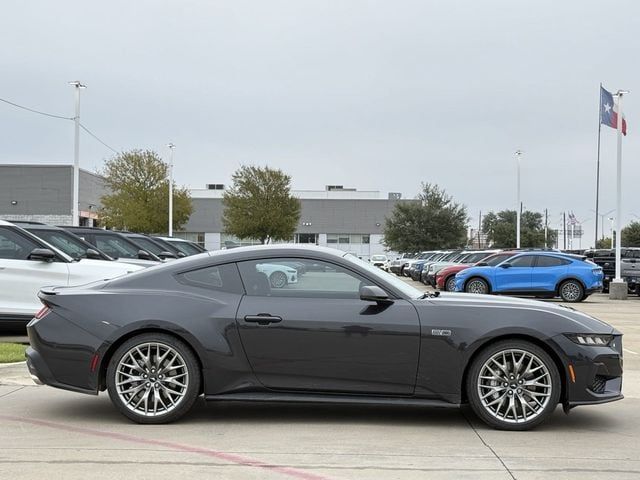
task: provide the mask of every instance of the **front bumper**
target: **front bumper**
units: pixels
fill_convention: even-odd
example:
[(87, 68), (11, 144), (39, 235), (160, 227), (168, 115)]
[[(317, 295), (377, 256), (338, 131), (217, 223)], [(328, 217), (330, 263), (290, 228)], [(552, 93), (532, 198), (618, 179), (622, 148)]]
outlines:
[[(588, 346), (578, 345), (563, 335), (554, 336), (555, 343), (564, 351), (567, 358), (564, 366), (564, 371), (566, 398), (562, 401), (570, 407), (611, 402), (624, 398), (622, 392), (623, 359), (622, 350), (622, 335), (616, 334), (611, 346)], [(572, 368), (574, 376), (570, 373)]]

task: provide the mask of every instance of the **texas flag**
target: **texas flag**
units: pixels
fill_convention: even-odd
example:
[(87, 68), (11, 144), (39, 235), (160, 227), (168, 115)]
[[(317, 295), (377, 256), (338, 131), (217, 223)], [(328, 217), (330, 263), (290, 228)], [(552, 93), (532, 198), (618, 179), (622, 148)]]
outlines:
[[(612, 93), (601, 87), (600, 106), (600, 122), (605, 125), (617, 129), (618, 114), (617, 111), (617, 105), (614, 101)], [(622, 123), (622, 132), (625, 136), (627, 132), (627, 127), (626, 120), (623, 114)]]

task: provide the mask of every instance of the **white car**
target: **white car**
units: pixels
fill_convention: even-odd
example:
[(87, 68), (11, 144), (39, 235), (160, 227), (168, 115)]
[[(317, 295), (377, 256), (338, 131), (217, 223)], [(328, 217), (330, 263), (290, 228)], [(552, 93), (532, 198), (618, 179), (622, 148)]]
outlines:
[(298, 279), (297, 276), (297, 270), (288, 266), (276, 264), (265, 263), (256, 265), (256, 270), (264, 274), (268, 277), (271, 287), (276, 288), (282, 288), (289, 284), (297, 283)]
[(76, 260), (23, 229), (8, 222), (0, 220), (0, 326), (24, 327), (42, 306), (37, 296), (40, 289), (45, 286), (73, 286), (116, 277), (145, 268), (137, 265), (88, 259)]
[(387, 256), (383, 254), (375, 254), (371, 256), (370, 261), (373, 265), (382, 269), (382, 270), (389, 271), (389, 261)]

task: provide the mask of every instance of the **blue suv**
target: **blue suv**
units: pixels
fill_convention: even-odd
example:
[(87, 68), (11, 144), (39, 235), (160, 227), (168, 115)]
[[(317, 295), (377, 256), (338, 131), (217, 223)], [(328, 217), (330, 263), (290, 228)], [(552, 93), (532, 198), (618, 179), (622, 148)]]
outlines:
[(476, 266), (461, 271), (455, 276), (456, 291), (462, 292), (486, 294), (490, 293), (532, 296), (551, 298), (559, 296), (566, 302), (581, 302), (592, 293), (603, 290), (603, 270), (592, 262), (586, 261), (586, 257), (555, 252), (525, 252), (513, 256), (494, 267), (486, 266)]

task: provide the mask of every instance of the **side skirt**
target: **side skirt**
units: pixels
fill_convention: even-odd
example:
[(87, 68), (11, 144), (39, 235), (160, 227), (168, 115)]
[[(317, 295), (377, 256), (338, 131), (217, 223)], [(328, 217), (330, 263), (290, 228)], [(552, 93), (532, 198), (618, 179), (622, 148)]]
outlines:
[(256, 392), (252, 393), (238, 393), (211, 395), (205, 395), (206, 401), (230, 401), (253, 402), (274, 402), (297, 403), (322, 403), (352, 405), (376, 405), (399, 406), (433, 407), (440, 408), (459, 408), (460, 404), (452, 403), (441, 400), (429, 399), (413, 398), (366, 396), (354, 395), (308, 394), (286, 393), (275, 393), (271, 392), (263, 393)]

